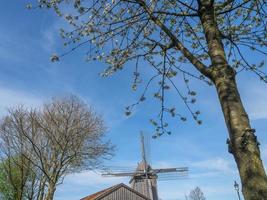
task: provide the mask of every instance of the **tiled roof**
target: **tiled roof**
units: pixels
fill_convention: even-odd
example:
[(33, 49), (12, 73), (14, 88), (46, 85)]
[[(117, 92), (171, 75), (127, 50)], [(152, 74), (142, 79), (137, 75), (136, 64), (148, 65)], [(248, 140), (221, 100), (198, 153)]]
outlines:
[(95, 200), (99, 197), (108, 193), (119, 187), (121, 184), (116, 184), (118, 185), (115, 185), (106, 189), (102, 190), (98, 192), (83, 198), (80, 200)]
[(118, 184), (108, 188), (100, 191), (91, 195), (85, 197), (80, 200), (97, 200), (102, 198), (100, 197), (103, 197), (111, 193), (121, 187), (123, 187), (127, 189), (141, 197), (145, 199), (145, 200), (149, 200), (148, 198), (136, 191), (126, 185), (122, 183), (120, 184)]

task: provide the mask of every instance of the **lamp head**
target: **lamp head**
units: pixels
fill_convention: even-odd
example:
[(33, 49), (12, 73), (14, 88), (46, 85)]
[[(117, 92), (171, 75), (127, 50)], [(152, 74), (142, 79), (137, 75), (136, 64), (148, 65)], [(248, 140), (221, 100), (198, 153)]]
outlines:
[(234, 182), (234, 186), (235, 190), (239, 190), (239, 186), (237, 182), (235, 180)]

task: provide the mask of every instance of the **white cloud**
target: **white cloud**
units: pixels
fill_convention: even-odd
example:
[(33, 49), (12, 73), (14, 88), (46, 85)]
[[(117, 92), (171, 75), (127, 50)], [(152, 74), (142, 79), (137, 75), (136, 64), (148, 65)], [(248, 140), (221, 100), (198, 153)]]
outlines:
[(55, 31), (53, 28), (52, 28), (45, 30), (43, 33), (43, 41), (42, 46), (47, 52), (51, 54), (55, 52), (52, 51), (55, 51), (56, 38)]
[(43, 49), (48, 53), (50, 54), (55, 53), (55, 52), (57, 48), (58, 47), (62, 45), (62, 43), (57, 41), (60, 39), (60, 34), (59, 29), (61, 28), (65, 28), (65, 22), (60, 19), (55, 19), (51, 24), (50, 26), (43, 29), (41, 33), (42, 39), (40, 44)]
[(263, 119), (267, 119), (267, 103), (266, 105), (267, 99), (267, 94), (266, 92), (267, 88), (266, 84), (250, 82), (241, 87), (241, 94), (243, 94), (244, 104), (250, 119), (254, 120)]
[(123, 183), (127, 184), (129, 180), (126, 178), (122, 178), (112, 177), (110, 178), (106, 177), (102, 177), (99, 171), (85, 171), (78, 173), (70, 174), (65, 177), (64, 184), (60, 185), (57, 189), (56, 196), (55, 194), (55, 199), (61, 200), (66, 200), (79, 199), (83, 197), (94, 193), (104, 189), (123, 182)]
[(195, 182), (193, 181), (187, 182), (183, 180), (178, 181), (180, 182), (171, 182), (163, 184), (160, 181), (159, 184), (158, 191), (160, 199), (167, 200), (183, 200), (185, 199), (185, 195), (189, 193), (192, 188), (193, 190), (193, 185), (195, 185)]
[(13, 89), (6, 88), (2, 87), (0, 87), (0, 92), (1, 96), (0, 101), (0, 115), (6, 114), (7, 108), (16, 106), (17, 105), (23, 105), (27, 107), (36, 107), (41, 105), (42, 103), (42, 98), (25, 92)]
[(226, 188), (225, 185), (221, 186), (223, 185), (219, 185), (217, 186), (205, 186), (201, 187), (202, 190), (204, 194), (206, 194), (207, 198), (209, 196), (224, 196), (222, 195), (226, 196), (226, 194), (233, 194), (234, 192), (232, 185), (228, 185)]
[(264, 159), (267, 159), (267, 145), (264, 145), (261, 150), (261, 154)]
[(61, 18), (57, 18), (57, 17), (52, 19), (49, 17), (44, 17), (43, 21), (44, 21), (45, 25), (49, 20), (49, 26), (44, 26), (41, 28), (41, 32), (42, 40), (40, 40), (42, 48), (50, 54), (55, 53), (58, 47), (62, 47), (63, 43), (63, 40), (60, 35), (60, 29), (64, 29), (67, 32), (72, 30), (72, 26), (69, 25), (65, 20)]
[(215, 185), (207, 185), (193, 180), (189, 181), (181, 180), (178, 182), (173, 182), (165, 185), (161, 185), (161, 183), (159, 183), (159, 197), (164, 200), (185, 200), (185, 195), (189, 194), (191, 190), (198, 186), (200, 187), (204, 194), (207, 199), (216, 199), (216, 197), (220, 197), (225, 196), (223, 197), (230, 196), (234, 196), (234, 191), (230, 185), (219, 185), (221, 184)]
[(266, 172), (267, 172), (267, 145), (263, 145), (261, 148), (261, 159), (262, 157), (264, 167)]
[[(189, 171), (188, 178), (199, 179), (203, 178), (220, 176), (223, 174), (232, 174), (237, 173), (237, 170), (235, 166), (233, 166), (231, 162), (223, 158), (217, 157), (213, 158), (207, 159), (206, 160), (194, 161), (187, 161), (183, 163), (160, 161), (154, 162), (152, 167), (157, 168), (164, 168), (181, 167), (185, 166), (189, 167)], [(267, 147), (266, 149), (266, 158), (267, 156)]]
[(217, 172), (213, 171), (211, 172), (207, 172), (195, 173), (189, 174), (190, 179), (191, 178), (198, 179), (209, 178), (216, 177), (220, 176), (220, 172), (216, 171)]
[[(230, 165), (227, 160), (220, 158), (215, 158), (207, 160), (201, 161), (193, 164), (195, 168), (206, 169), (206, 172), (190, 175), (189, 178), (181, 179), (174, 181), (159, 181), (158, 186), (159, 198), (166, 200), (184, 200), (185, 194), (188, 194), (195, 186), (200, 186), (205, 195), (209, 199), (214, 199), (217, 195), (230, 197), (234, 195), (231, 185), (222, 183), (218, 179), (213, 177), (220, 175), (220, 171), (224, 172), (230, 170)], [(115, 177), (108, 178), (106, 177), (102, 177), (100, 171), (83, 171), (85, 172), (71, 174), (66, 177), (64, 183), (64, 187), (61, 186), (57, 192), (57, 199), (77, 199), (82, 196), (88, 195), (111, 186), (122, 182), (128, 185), (129, 178)], [(154, 166), (161, 167), (168, 167), (173, 166), (174, 163), (162, 162), (157, 162)], [(214, 183), (210, 184), (207, 180)], [(68, 193), (70, 195), (64, 195)]]
[(158, 161), (152, 164), (154, 165), (151, 167), (155, 166), (153, 167), (160, 168), (167, 168), (172, 167), (177, 165), (173, 165), (175, 164), (170, 162), (164, 161), (159, 161), (161, 160)]
[(232, 173), (234, 172), (233, 168), (230, 163), (230, 162), (225, 159), (221, 158), (217, 157), (219, 158), (214, 158), (202, 161), (192, 163), (192, 166), (197, 168), (204, 169), (212, 170), (220, 172), (228, 173)]
[(81, 185), (86, 186), (92, 186), (100, 184), (107, 184), (111, 185), (120, 183), (122, 182), (127, 183), (129, 178), (127, 177), (103, 177), (99, 171), (83, 171), (85, 172), (71, 174), (66, 177), (65, 179), (65, 183), (70, 183), (74, 185), (81, 186)]

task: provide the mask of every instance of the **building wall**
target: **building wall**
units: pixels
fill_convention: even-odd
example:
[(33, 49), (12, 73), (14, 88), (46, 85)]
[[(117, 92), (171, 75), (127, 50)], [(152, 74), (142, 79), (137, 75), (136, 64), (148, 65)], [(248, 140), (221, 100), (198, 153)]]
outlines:
[(152, 200), (158, 200), (157, 189), (157, 183), (156, 178), (150, 178), (148, 179), (134, 179), (132, 183), (132, 188), (138, 192), (142, 194)]

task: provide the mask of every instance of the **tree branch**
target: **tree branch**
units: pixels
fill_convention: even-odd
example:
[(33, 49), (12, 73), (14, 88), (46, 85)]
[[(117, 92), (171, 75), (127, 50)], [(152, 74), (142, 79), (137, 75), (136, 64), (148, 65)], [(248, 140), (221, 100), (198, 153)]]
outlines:
[(143, 7), (143, 8), (147, 13), (150, 17), (153, 22), (160, 27), (163, 32), (170, 38), (174, 45), (177, 50), (178, 50), (192, 63), (194, 67), (204, 75), (208, 77), (210, 77), (210, 72), (209, 68), (205, 65), (192, 54), (182, 43), (164, 24), (156, 17), (154, 16), (152, 11), (146, 6), (145, 2), (141, 0), (137, 0), (138, 3), (139, 1), (139, 5)]

